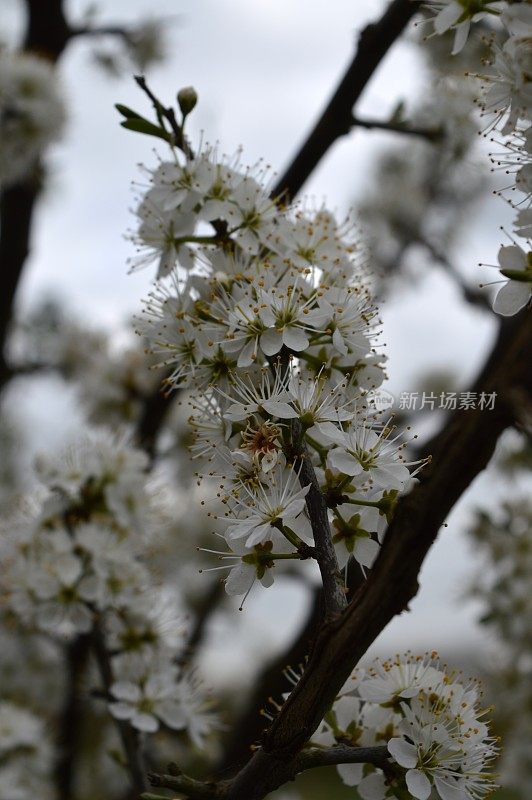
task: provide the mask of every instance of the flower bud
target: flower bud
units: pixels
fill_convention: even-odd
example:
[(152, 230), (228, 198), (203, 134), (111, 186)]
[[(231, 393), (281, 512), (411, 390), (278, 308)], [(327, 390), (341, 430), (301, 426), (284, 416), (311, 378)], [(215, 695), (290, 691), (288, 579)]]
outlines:
[(198, 96), (195, 90), (192, 86), (185, 87), (180, 90), (177, 95), (178, 104), (183, 115), (185, 117), (193, 110), (197, 103)]

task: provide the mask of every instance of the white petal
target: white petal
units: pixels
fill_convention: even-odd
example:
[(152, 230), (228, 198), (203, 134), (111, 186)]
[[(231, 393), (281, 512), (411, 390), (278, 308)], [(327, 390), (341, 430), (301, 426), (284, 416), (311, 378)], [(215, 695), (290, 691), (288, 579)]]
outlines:
[(134, 707), (126, 703), (120, 702), (115, 703), (110, 703), (109, 706), (110, 713), (117, 719), (130, 719), (134, 715), (135, 711)]
[(457, 26), (455, 36), (453, 48), (451, 54), (454, 55), (458, 54), (462, 50), (466, 43), (469, 34), (470, 28), (470, 20), (466, 20)]
[(428, 800), (431, 793), (431, 784), (427, 776), (419, 770), (415, 769), (411, 769), (406, 774), (406, 782), (409, 792), (418, 800)]
[(283, 512), (282, 517), (284, 519), (291, 517), (297, 517), (303, 510), (306, 504), (305, 498), (299, 498), (291, 501), (288, 505)]
[(247, 564), (241, 563), (232, 568), (225, 583), (225, 589), (228, 595), (233, 596), (237, 596), (245, 594), (250, 587), (255, 577), (255, 570), (253, 566)]
[(442, 34), (454, 25), (457, 21), (462, 13), (462, 9), (459, 3), (455, 2), (451, 2), (438, 13), (434, 20), (434, 28), (437, 34)]
[(526, 266), (526, 256), (521, 247), (515, 245), (501, 247), (498, 254), (498, 261), (502, 269), (511, 270), (524, 270)]
[(186, 718), (182, 706), (176, 700), (168, 700), (156, 704), (154, 711), (155, 710), (159, 718), (169, 727), (176, 730), (180, 730), (186, 727)]
[(383, 774), (379, 769), (379, 771), (372, 773), (361, 781), (357, 788), (358, 793), (363, 800), (384, 800), (387, 788)]
[(128, 681), (119, 681), (112, 684), (110, 690), (113, 695), (120, 700), (135, 703), (140, 699), (141, 695), (140, 687)]
[(337, 770), (344, 784), (351, 787), (359, 784), (363, 776), (363, 764), (342, 764), (338, 765)]
[(380, 548), (377, 542), (367, 537), (362, 537), (356, 539), (353, 551), (353, 555), (357, 562), (367, 567), (371, 567), (377, 557)]
[(468, 800), (469, 795), (465, 790), (461, 788), (457, 782), (450, 779), (445, 781), (435, 776), (435, 785), (441, 800)]
[(265, 355), (270, 356), (277, 354), (281, 350), (283, 343), (283, 337), (281, 331), (274, 328), (270, 328), (263, 333), (260, 338), (260, 345)]
[(257, 526), (249, 537), (246, 541), (246, 546), (251, 547), (268, 540), (269, 535), (270, 537), (271, 525), (268, 523), (264, 523), (264, 524)]
[(131, 719), (131, 724), (139, 730), (148, 733), (153, 733), (157, 731), (159, 727), (159, 722), (154, 715), (146, 713), (136, 713)]
[(238, 367), (245, 367), (250, 366), (253, 362), (253, 357), (255, 350), (256, 342), (254, 338), (246, 344), (240, 353), (238, 359), (237, 363)]
[(505, 316), (511, 316), (517, 313), (521, 308), (525, 306), (529, 299), (531, 294), (531, 284), (517, 281), (509, 280), (499, 291), (493, 304), (493, 309), (498, 313)]
[(261, 584), (266, 588), (268, 588), (272, 586), (274, 582), (274, 577), (272, 568), (267, 568), (263, 576), (260, 580)]
[(287, 402), (269, 401), (265, 401), (261, 404), (265, 410), (272, 415), (282, 419), (298, 418), (298, 414)]
[(394, 759), (399, 765), (409, 769), (416, 766), (418, 760), (416, 748), (412, 744), (408, 743), (402, 738), (392, 738), (388, 743), (388, 750)]
[(297, 352), (305, 350), (309, 345), (309, 340), (303, 329), (294, 327), (287, 327), (284, 331), (282, 336), (284, 345)]
[(362, 468), (360, 464), (352, 455), (341, 449), (333, 449), (328, 455), (328, 460), (333, 467), (346, 475), (353, 476), (357, 475), (361, 472)]

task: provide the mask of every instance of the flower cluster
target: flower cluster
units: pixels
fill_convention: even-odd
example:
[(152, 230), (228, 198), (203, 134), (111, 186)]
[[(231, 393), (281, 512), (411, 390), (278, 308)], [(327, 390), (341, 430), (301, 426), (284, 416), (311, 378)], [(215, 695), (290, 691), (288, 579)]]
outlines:
[(2, 551), (4, 566), (2, 585), (7, 614), (12, 616), (27, 629), (71, 640), (83, 634), (102, 637), (114, 680), (109, 687), (111, 712), (117, 719), (128, 719), (139, 731), (154, 732), (161, 722), (174, 729), (187, 730), (196, 743), (209, 730), (213, 721), (198, 681), (177, 668), (175, 660), (182, 648), (182, 633), (166, 611), (165, 600), (149, 569), (149, 547), (153, 545), (157, 519), (146, 483), (147, 456), (121, 440), (103, 434), (95, 436), (57, 460), (39, 459), (37, 472), (48, 493), (34, 507), (6, 525)]
[(59, 137), (63, 129), (65, 114), (63, 100), (56, 83), (55, 73), (51, 64), (40, 57), (23, 53), (10, 53), (3, 51), (0, 56), (0, 185), (9, 185), (27, 176), (35, 166), (44, 148)]
[[(135, 239), (145, 251), (135, 263), (157, 262), (157, 281), (138, 326), (151, 351), (168, 370), (166, 388), (186, 390), (191, 408), (192, 454), (199, 464), (198, 475), (215, 483), (217, 508), (209, 513), (225, 525), (224, 539), (230, 551), (217, 551), (230, 570), (225, 589), (231, 594), (246, 594), (257, 579), (265, 586), (273, 584), (273, 568), (288, 560), (306, 559), (313, 554), (313, 530), (305, 504), (311, 485), (303, 470), (312, 469), (328, 512), (340, 568), (353, 556), (365, 568), (372, 564), (379, 550), (379, 541), (392, 514), (397, 496), (408, 487), (411, 474), (404, 443), (389, 419), (381, 419), (367, 400), (367, 393), (383, 381), (383, 358), (374, 351), (381, 327), (372, 299), (363, 255), (350, 217), (340, 223), (324, 208), (286, 207), (271, 198), (263, 166), (243, 170), (238, 158), (217, 160), (216, 149), (207, 149), (194, 158), (181, 156), (173, 149), (174, 161), (159, 163), (137, 211), (141, 220)], [(214, 234), (199, 233), (210, 219)]]
[(356, 787), (362, 800), (384, 800), (384, 798), (410, 796), (419, 800), (438, 797), (442, 800), (478, 800), (491, 792), (494, 787), (489, 765), (498, 751), (495, 742), (490, 736), (479, 705), (480, 694), (478, 685), (472, 682), (462, 683), (456, 674), (448, 672), (438, 664), (436, 653), (416, 658), (409, 653), (386, 661), (377, 660), (367, 669), (357, 669), (348, 680), (312, 741), (317, 744), (329, 746), (339, 743), (362, 747), (386, 744), (392, 761), (387, 770), (364, 764), (342, 764), (337, 769), (345, 784)]
[(51, 771), (53, 760), (53, 750), (46, 733), (44, 722), (32, 712), (10, 701), (2, 700), (0, 704), (0, 799), (5, 800), (30, 800), (37, 795), (43, 798), (53, 797), (51, 786), (48, 782), (48, 777)]
[(499, 253), (499, 264), (504, 283), (496, 297), (493, 309), (503, 315), (513, 315), (530, 301), (532, 290), (532, 247), (529, 240), (532, 230), (532, 138), (530, 134), (532, 117), (532, 9), (529, 3), (492, 2), (488, 0), (436, 0), (427, 4), (438, 12), (434, 20), (435, 33), (442, 33), (451, 28), (456, 31), (454, 52), (458, 52), (465, 44), (471, 23), (488, 16), (500, 18), (503, 39), (502, 44), (492, 44), (492, 55), (487, 73), (477, 76), (483, 81), (483, 94), (479, 101), (483, 116), (489, 129), (500, 137), (494, 139), (505, 149), (503, 154), (493, 154), (492, 159), (512, 176), (512, 185), (506, 189), (523, 196), (519, 201), (511, 201), (517, 212), (514, 229), (517, 235), (526, 239), (526, 244), (522, 247), (515, 243), (508, 247), (502, 247)]

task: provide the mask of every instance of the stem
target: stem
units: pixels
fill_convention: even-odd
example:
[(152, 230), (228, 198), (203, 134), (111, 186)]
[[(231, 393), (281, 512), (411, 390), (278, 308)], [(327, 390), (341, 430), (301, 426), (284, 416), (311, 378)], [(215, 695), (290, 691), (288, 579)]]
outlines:
[[(137, 731), (126, 721), (113, 718), (122, 742), (130, 775), (132, 786), (135, 792), (140, 794), (146, 787), (145, 772), (139, 746), (139, 737)], [(113, 682), (113, 678), (109, 655), (107, 651), (101, 630), (96, 625), (92, 635), (92, 645), (95, 658), (105, 691), (109, 696), (111, 686)]]
[(438, 128), (411, 127), (406, 123), (386, 121), (381, 121), (373, 119), (364, 119), (354, 116), (352, 116), (352, 127), (359, 127), (367, 129), (380, 129), (386, 131), (400, 133), (419, 137), (431, 141), (436, 141), (442, 137), (442, 130)]

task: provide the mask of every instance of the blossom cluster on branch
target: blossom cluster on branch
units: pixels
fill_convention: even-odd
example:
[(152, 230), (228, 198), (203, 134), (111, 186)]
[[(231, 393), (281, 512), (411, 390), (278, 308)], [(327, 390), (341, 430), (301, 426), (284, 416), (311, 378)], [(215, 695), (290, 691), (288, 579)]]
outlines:
[[(312, 519), (306, 502), (312, 485), (303, 471), (310, 469), (333, 528), (333, 539), (340, 568), (353, 556), (363, 567), (371, 566), (379, 550), (379, 538), (393, 513), (397, 496), (408, 487), (414, 465), (405, 455), (406, 443), (389, 418), (381, 419), (366, 396), (382, 382), (384, 357), (375, 351), (381, 325), (371, 295), (364, 254), (350, 218), (339, 223), (326, 208), (311, 209), (303, 203), (286, 207), (280, 199), (271, 198), (264, 167), (240, 168), (238, 159), (219, 158), (215, 148), (207, 148), (195, 157), (184, 155), (172, 148), (173, 160), (161, 162), (150, 174), (150, 183), (136, 211), (141, 224), (132, 236), (141, 251), (132, 268), (156, 261), (158, 283), (147, 301), (138, 329), (149, 343), (149, 351), (171, 370), (165, 387), (187, 391), (194, 440), (191, 449), (198, 462), (198, 475), (216, 484), (217, 505), (209, 514), (225, 523), (227, 551), (218, 551), (230, 571), (225, 587), (229, 593), (246, 594), (257, 579), (268, 587), (281, 563), (314, 557)], [(215, 221), (213, 234), (200, 233), (209, 220)]]
[(337, 768), (344, 784), (356, 787), (362, 800), (380, 800), (410, 796), (419, 800), (437, 797), (443, 800), (457, 800), (461, 798), (481, 798), (493, 790), (491, 764), (497, 752), (496, 742), (489, 736), (484, 719), (487, 712), (480, 707), (480, 689), (476, 682), (464, 682), (459, 675), (450, 672), (439, 664), (435, 653), (415, 657), (408, 653), (386, 661), (377, 660), (367, 669), (357, 668), (348, 680), (312, 741), (322, 746), (332, 746), (336, 743), (348, 743), (354, 746), (371, 747), (385, 742), (394, 763), (388, 769), (362, 764), (342, 764)]
[(110, 713), (118, 720), (128, 720), (138, 731), (155, 732), (161, 725), (186, 732), (199, 747), (215, 721), (200, 683), (194, 673), (179, 668), (177, 660), (183, 645), (183, 630), (164, 611), (164, 597), (149, 565), (150, 548), (155, 549), (157, 527), (164, 524), (163, 514), (154, 509), (153, 499), (146, 485), (147, 456), (119, 439), (103, 434), (95, 435), (57, 460), (41, 458), (36, 468), (46, 492), (37, 494), (30, 506), (4, 525), (5, 533), (2, 543), (4, 616), (14, 618), (25, 630), (73, 641), (83, 635), (103, 637), (111, 678), (107, 687)]

